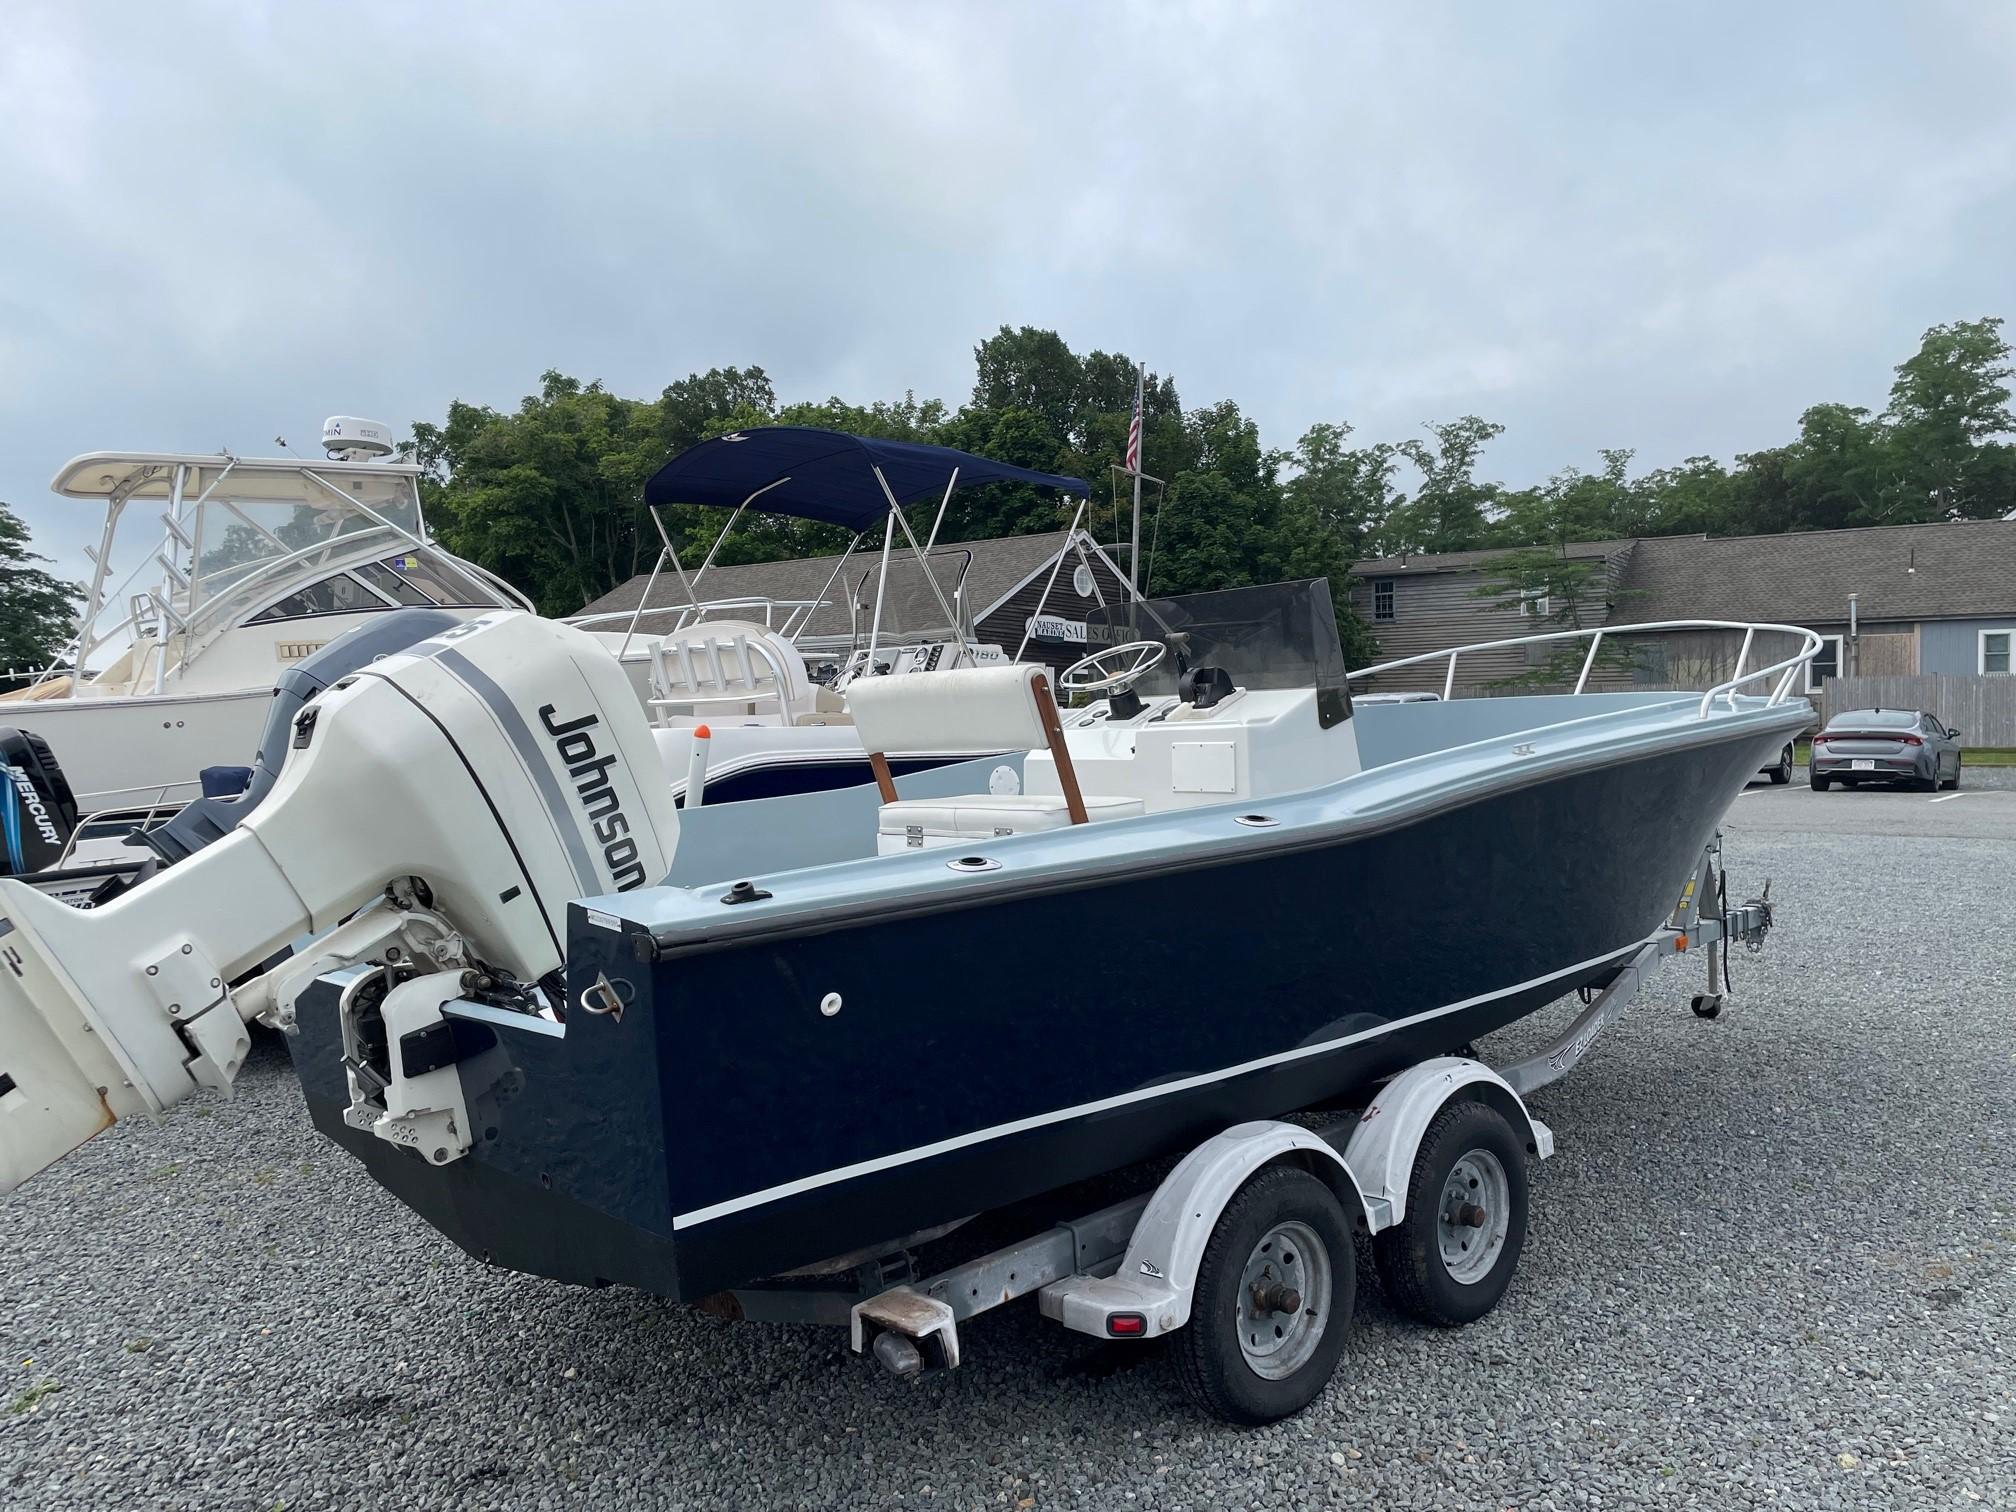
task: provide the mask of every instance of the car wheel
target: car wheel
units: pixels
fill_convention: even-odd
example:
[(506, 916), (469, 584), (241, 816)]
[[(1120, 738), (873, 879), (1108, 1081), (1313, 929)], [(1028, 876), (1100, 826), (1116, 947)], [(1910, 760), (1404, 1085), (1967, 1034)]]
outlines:
[(1953, 791), (1958, 791), (1960, 787), (1961, 762), (1958, 756), (1956, 755), (1951, 778), (1945, 784), (1946, 788)]
[(1794, 769), (1794, 749), (1789, 743), (1784, 748), (1778, 765), (1769, 771), (1769, 779), (1772, 785), (1786, 785), (1791, 782)]
[(1814, 773), (1809, 780), (1809, 784), (1814, 792), (1824, 792), (1828, 790), (1831, 784), (1831, 779)]

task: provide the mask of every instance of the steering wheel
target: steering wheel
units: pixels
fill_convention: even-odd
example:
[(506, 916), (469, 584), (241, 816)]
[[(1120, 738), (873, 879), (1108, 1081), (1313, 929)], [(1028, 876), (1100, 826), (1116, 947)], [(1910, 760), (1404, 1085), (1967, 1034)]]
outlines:
[(1058, 686), (1066, 692), (1080, 694), (1114, 691), (1126, 688), (1157, 666), (1164, 659), (1167, 649), (1163, 641), (1143, 640), (1114, 646), (1085, 657), (1065, 669), (1058, 678)]

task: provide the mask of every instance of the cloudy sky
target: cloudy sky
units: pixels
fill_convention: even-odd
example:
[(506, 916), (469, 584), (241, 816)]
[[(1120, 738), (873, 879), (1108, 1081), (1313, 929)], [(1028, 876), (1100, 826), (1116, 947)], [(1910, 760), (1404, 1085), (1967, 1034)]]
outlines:
[(1625, 444), (1648, 466), (1781, 441), (1811, 401), (1882, 402), (1891, 369), (1932, 322), (2016, 312), (2016, 14), (2008, 4), (1608, 5), (631, 5), (7, 0), (0, 71), (0, 490), (73, 573), (89, 522), (45, 491), (60, 462), (90, 448), (267, 451), (276, 432), (309, 451), (322, 416), (342, 410), (405, 424), (441, 415), (450, 398), (510, 406), (552, 366), (639, 396), (712, 364), (763, 364), (785, 397), (966, 396), (974, 342), (1003, 323), (1055, 327), (1075, 348), (1125, 349), (1174, 374), (1188, 403), (1236, 398), (1279, 446), (1323, 418), (1383, 439), (1468, 411), (1506, 423), (1486, 471), (1519, 484)]

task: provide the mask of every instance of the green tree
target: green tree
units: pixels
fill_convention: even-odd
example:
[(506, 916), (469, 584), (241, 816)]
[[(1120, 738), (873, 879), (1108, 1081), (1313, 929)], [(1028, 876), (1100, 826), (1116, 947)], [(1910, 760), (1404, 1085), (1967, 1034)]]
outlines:
[(984, 411), (1021, 410), (1036, 416), (1055, 445), (1068, 444), (1080, 415), (1080, 399), (1085, 379), (1084, 366), (1055, 331), (1004, 327), (975, 348), (976, 377), (971, 403), (974, 409)]
[[(1538, 486), (1513, 490), (1480, 477), (1483, 450), (1503, 429), (1474, 415), (1426, 427), (1429, 437), (1359, 445), (1347, 423), (1313, 425), (1288, 453), (1270, 449), (1234, 401), (1185, 410), (1173, 377), (1149, 374), (1144, 387), (1144, 468), (1167, 487), (1148, 487), (1142, 570), (1153, 592), (1175, 593), (1292, 575), (1328, 575), (1340, 605), (1353, 557), (1494, 547), (1557, 547), (1570, 541), (1685, 533), (1746, 534), (2007, 514), (2016, 508), (2016, 418), (2011, 415), (2012, 352), (1995, 317), (1935, 326), (1899, 368), (1883, 414), (1833, 402), (1809, 406), (1792, 438), (1724, 463), (1702, 455), (1633, 478), (1628, 448), (1603, 449), (1598, 471), (1566, 467)], [(1119, 476), (1140, 367), (1123, 352), (1076, 353), (1055, 330), (1004, 326), (976, 346), (974, 388), (956, 414), (934, 399), (780, 404), (762, 368), (719, 368), (670, 383), (655, 401), (625, 400), (555, 372), (511, 414), (455, 402), (443, 424), (415, 427), (433, 520), (449, 544), (532, 591), (543, 609), (568, 612), (649, 564), (659, 542), (640, 500), (644, 480), (685, 446), (737, 428), (785, 422), (947, 444), (1022, 466), (1087, 479), (1093, 489), (1086, 524), (1103, 542), (1127, 540), (1132, 491)], [(941, 541), (1061, 529), (1072, 508), (1045, 489), (1000, 486), (959, 491), (945, 515)], [(846, 535), (815, 523), (749, 514), (720, 548), (722, 563), (836, 551)], [(720, 512), (676, 505), (660, 514), (690, 568), (721, 528)], [(1342, 623), (1349, 645), (1370, 646), (1360, 625)], [(1403, 462), (1419, 473), (1410, 496), (1400, 486)]]
[(1390, 513), (1379, 540), (1382, 553), (1442, 553), (1474, 549), (1486, 543), (1491, 513), (1503, 493), (1497, 485), (1479, 481), (1475, 475), (1484, 445), (1503, 432), (1504, 426), (1473, 416), (1464, 416), (1452, 422), (1423, 426), (1436, 439), (1433, 447), (1415, 437), (1399, 443), (1396, 450), (1420, 471), (1423, 480), (1411, 499)]
[(1292, 458), (1296, 471), (1285, 487), (1286, 503), (1309, 523), (1302, 528), (1318, 528), (1334, 533), (1341, 545), (1355, 557), (1367, 554), (1402, 500), (1394, 480), (1400, 453), (1388, 443), (1353, 449), (1346, 444), (1353, 430), (1348, 424), (1321, 422), (1311, 427), (1297, 442)]
[(1927, 331), (1916, 354), (1898, 367), (1884, 418), (1893, 477), (1883, 493), (1883, 514), (1890, 520), (1998, 517), (2016, 505), (2008, 490), (2013, 468), (2010, 444), (1994, 439), (2016, 430), (2010, 407), (2011, 346), (2002, 336), (2000, 317), (1938, 325)]
[[(56, 578), (37, 565), (51, 560), (31, 550), (28, 526), (6, 505), (0, 502), (0, 675), (17, 668), (25, 672), (53, 665), (66, 650), (74, 630), (74, 617), (84, 593), (77, 585)], [(0, 687), (21, 686), (26, 678), (0, 676)]]
[(1685, 458), (1681, 463), (1645, 474), (1639, 485), (1646, 498), (1648, 535), (1724, 532), (1731, 493), (1729, 472), (1717, 458), (1698, 455)]
[[(761, 415), (775, 401), (762, 370), (719, 369), (669, 385), (655, 402), (618, 398), (597, 382), (586, 383), (552, 370), (542, 375), (541, 389), (509, 414), (455, 400), (443, 425), (415, 425), (416, 455), (431, 475), (422, 493), (434, 528), (447, 545), (519, 585), (545, 614), (569, 614), (649, 566), (660, 545), (642, 501), (643, 484), (665, 461), (730, 416)], [(673, 525), (688, 536), (681, 551), (699, 534), (699, 510), (670, 511)]]
[(1628, 477), (1633, 453), (1626, 449), (1603, 449), (1603, 470), (1592, 475), (1570, 465), (1539, 487), (1502, 495), (1504, 512), (1492, 524), (1492, 538), (1508, 544), (1558, 543), (1629, 538), (1657, 532), (1657, 501), (1645, 482)]

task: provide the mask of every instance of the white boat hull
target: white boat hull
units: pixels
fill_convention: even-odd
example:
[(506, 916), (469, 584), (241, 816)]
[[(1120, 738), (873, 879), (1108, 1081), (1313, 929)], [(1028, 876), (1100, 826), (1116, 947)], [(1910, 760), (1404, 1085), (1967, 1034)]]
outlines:
[(200, 795), (199, 772), (207, 766), (250, 764), (272, 694), (269, 686), (222, 693), (40, 700), (0, 703), (0, 724), (33, 732), (47, 740), (71, 785), (81, 813), (158, 804), (180, 804)]

